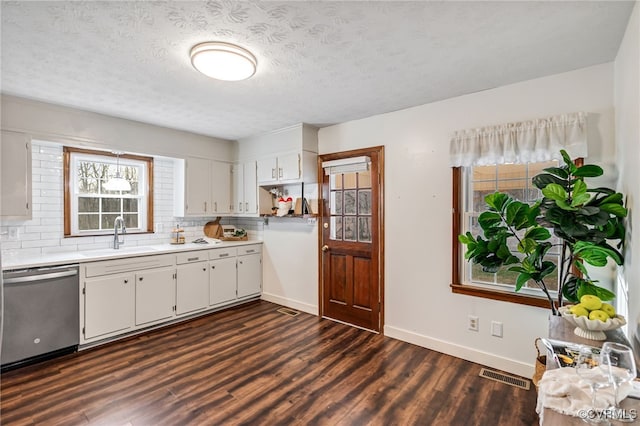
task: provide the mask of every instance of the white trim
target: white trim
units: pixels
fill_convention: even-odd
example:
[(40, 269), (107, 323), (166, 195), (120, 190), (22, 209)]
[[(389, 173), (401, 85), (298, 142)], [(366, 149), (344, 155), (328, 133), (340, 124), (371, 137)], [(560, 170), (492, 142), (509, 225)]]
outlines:
[(312, 315), (318, 316), (319, 314), (318, 306), (295, 300), (287, 298), (273, 294), (263, 292), (261, 298), (263, 300), (277, 304), (311, 314)]
[(385, 336), (393, 338), (429, 349), (444, 353), (452, 356), (504, 371), (524, 377), (531, 377), (535, 370), (534, 365), (498, 356), (469, 347), (422, 335), (396, 327), (385, 325), (384, 330)]

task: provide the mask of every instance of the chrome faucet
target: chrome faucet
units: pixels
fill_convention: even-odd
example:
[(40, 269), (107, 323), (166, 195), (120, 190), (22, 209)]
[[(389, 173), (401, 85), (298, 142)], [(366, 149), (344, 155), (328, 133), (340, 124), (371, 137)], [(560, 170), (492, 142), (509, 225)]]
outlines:
[[(119, 216), (115, 218), (114, 223), (114, 249), (119, 249), (120, 245), (125, 243), (124, 238), (124, 234), (126, 234), (126, 229), (123, 218), (122, 216)], [(118, 230), (119, 224), (122, 232), (122, 241), (119, 240), (118, 235)]]

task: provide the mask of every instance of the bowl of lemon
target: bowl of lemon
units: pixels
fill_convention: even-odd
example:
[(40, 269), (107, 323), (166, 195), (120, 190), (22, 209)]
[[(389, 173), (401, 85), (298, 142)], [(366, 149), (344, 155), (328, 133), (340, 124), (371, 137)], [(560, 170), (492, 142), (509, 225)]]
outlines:
[(621, 327), (627, 323), (623, 316), (617, 314), (614, 307), (608, 303), (604, 303), (598, 296), (592, 295), (585, 295), (580, 298), (580, 303), (573, 305), (562, 306), (559, 310), (561, 316), (575, 326), (574, 332), (577, 336), (588, 339), (601, 341), (606, 339), (605, 331), (613, 330)]

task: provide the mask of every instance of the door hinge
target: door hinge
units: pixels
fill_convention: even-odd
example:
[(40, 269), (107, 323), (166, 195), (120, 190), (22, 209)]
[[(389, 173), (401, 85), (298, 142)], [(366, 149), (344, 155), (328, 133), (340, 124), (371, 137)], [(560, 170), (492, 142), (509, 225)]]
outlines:
[(174, 312), (177, 311), (177, 306), (175, 305), (174, 304), (173, 309)]

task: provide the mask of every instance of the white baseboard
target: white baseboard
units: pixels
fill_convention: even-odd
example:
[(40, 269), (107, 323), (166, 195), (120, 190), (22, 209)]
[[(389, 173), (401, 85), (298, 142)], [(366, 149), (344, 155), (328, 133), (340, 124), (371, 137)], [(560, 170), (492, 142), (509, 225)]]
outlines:
[(466, 360), (527, 378), (532, 377), (535, 369), (533, 364), (529, 364), (481, 351), (476, 349), (455, 344), (445, 341), (422, 335), (402, 329), (386, 325), (384, 328), (385, 336), (400, 340)]
[(289, 308), (294, 309), (314, 315), (318, 316), (318, 306), (316, 305), (309, 304), (295, 300), (272, 294), (266, 293), (262, 293), (261, 299), (270, 302), (278, 304)]

